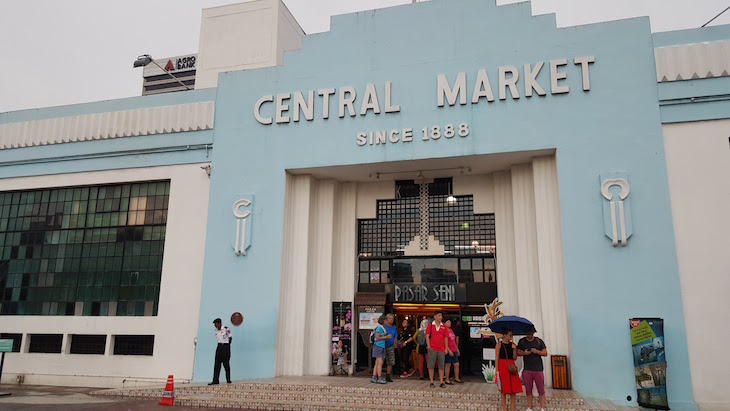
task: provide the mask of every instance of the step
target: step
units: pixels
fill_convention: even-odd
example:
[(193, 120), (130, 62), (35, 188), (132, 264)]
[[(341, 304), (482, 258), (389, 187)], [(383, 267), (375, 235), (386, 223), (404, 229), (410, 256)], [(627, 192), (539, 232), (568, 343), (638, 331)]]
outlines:
[[(440, 398), (447, 400), (473, 402), (501, 402), (501, 396), (495, 387), (488, 387), (488, 384), (482, 384), (468, 383), (442, 388), (437, 387), (432, 389), (424, 381), (422, 388), (398, 388), (397, 383), (385, 385), (378, 385), (367, 382), (368, 386), (353, 386), (294, 384), (248, 383), (241, 383), (229, 385), (205, 386), (188, 386), (180, 389), (177, 393), (181, 395), (196, 393), (200, 394), (221, 393), (255, 392), (260, 391), (266, 392), (307, 393), (319, 395), (358, 395), (374, 397), (394, 397), (418, 400), (433, 395), (436, 390)], [(568, 396), (563, 397), (550, 396), (546, 398), (547, 406), (581, 406), (585, 404), (582, 397)], [(463, 389), (489, 389), (495, 391), (490, 393), (466, 392)], [(526, 404), (526, 397), (518, 394), (516, 403), (521, 404)]]
[[(285, 398), (277, 397), (265, 399), (251, 397), (245, 398), (230, 398), (211, 395), (200, 395), (191, 397), (181, 396), (175, 397), (175, 405), (194, 407), (221, 408), (242, 408), (259, 410), (284, 411), (388, 411), (396, 410), (409, 411), (419, 411), (423, 410), (434, 411), (501, 411), (501, 404), (497, 402), (482, 403), (478, 402), (443, 401), (438, 404), (433, 403), (433, 397), (425, 397), (415, 402), (399, 402), (396, 398), (392, 401), (370, 397), (328, 396), (317, 398), (301, 398), (294, 395)], [(636, 409), (632, 407), (620, 408), (608, 400), (596, 400), (589, 406), (548, 406), (549, 411), (623, 411)], [(428, 398), (432, 398), (428, 403), (423, 401)]]
[[(346, 410), (394, 410), (415, 411), (419, 410), (438, 411), (444, 410), (485, 411), (497, 411), (501, 409), (501, 395), (492, 393), (476, 393), (449, 391), (449, 388), (403, 389), (380, 386), (331, 386), (304, 384), (239, 383), (212, 386), (202, 385), (180, 387), (176, 390), (175, 404), (184, 406), (214, 408), (237, 408), (277, 410), (335, 411)], [(582, 398), (568, 397), (548, 397), (546, 400), (548, 409), (558, 411), (616, 411), (620, 410), (612, 402), (605, 400), (590, 400), (586, 404)], [(143, 389), (95, 391), (92, 395), (159, 399), (163, 388), (146, 388)], [(526, 399), (523, 395), (517, 395), (517, 404), (524, 408)], [(474, 389), (466, 384), (453, 387)], [(478, 389), (487, 385), (470, 383)]]

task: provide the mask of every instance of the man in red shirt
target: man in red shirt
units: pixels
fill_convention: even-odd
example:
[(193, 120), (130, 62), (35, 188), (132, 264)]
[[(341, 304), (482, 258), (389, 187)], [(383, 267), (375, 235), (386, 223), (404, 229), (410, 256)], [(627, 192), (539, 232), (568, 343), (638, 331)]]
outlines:
[(428, 349), (428, 368), (430, 380), (430, 387), (434, 389), (434, 368), (438, 362), (440, 385), (441, 389), (445, 387), (443, 380), (444, 378), (445, 356), (448, 351), (449, 356), (452, 354), (448, 347), (448, 332), (446, 327), (442, 322), (442, 312), (437, 310), (434, 314), (434, 321), (426, 328), (426, 341)]

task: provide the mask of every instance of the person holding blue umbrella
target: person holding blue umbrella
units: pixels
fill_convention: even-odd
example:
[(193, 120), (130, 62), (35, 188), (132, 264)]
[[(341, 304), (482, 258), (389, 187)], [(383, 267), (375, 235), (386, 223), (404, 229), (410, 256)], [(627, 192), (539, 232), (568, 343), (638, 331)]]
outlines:
[(499, 381), (499, 387), (501, 394), (502, 411), (506, 411), (506, 396), (510, 395), (510, 410), (515, 411), (516, 394), (522, 392), (522, 385), (520, 380), (515, 362), (517, 358), (517, 346), (512, 342), (513, 334), (512, 330), (503, 327), (501, 330), (502, 337), (501, 341), (496, 344), (495, 351), (496, 365)]

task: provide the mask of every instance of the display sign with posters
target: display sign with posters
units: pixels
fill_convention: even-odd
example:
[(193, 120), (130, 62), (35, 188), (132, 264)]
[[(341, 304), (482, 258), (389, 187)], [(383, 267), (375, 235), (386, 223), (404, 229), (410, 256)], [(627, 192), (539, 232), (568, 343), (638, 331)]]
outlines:
[(639, 405), (646, 408), (669, 410), (666, 387), (666, 372), (667, 366), (665, 354), (663, 327), (663, 320), (658, 318), (632, 318), (630, 322), (630, 331), (635, 369), (635, 378), (637, 390), (637, 400)]
[(379, 317), (384, 313), (380, 312), (360, 312), (359, 315), (359, 329), (375, 329), (377, 326)]
[(352, 302), (332, 302), (332, 342), (331, 351), (333, 364), (342, 365), (346, 365), (350, 364), (350, 359), (352, 331)]

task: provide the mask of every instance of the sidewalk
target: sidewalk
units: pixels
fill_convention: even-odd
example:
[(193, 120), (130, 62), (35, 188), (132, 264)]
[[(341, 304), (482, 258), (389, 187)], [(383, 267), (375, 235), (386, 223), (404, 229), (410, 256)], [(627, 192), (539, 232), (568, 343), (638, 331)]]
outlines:
[[(182, 406), (162, 407), (157, 404), (159, 400), (125, 399), (102, 398), (89, 396), (89, 393), (99, 388), (43, 386), (4, 384), (0, 386), (0, 392), (12, 394), (8, 396), (0, 397), (0, 409), (4, 411), (46, 411), (50, 409), (54, 411), (144, 411), (158, 410), (185, 411), (200, 410), (196, 408)], [(248, 411), (239, 407), (238, 411)]]

